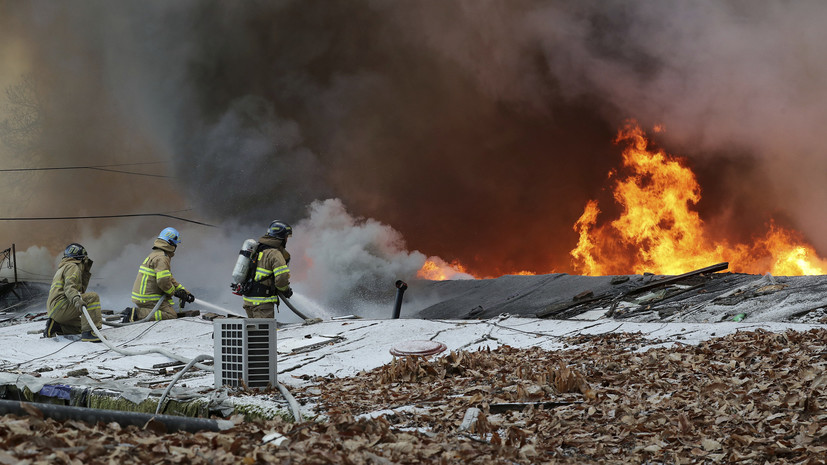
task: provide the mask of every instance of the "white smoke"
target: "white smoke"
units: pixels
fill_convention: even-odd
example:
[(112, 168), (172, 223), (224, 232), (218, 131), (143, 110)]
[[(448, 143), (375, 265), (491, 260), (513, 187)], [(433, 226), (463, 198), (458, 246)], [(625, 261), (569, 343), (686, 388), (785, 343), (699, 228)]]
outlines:
[(365, 316), (371, 315), (382, 316), (390, 315), (393, 306), (396, 280), (412, 280), (426, 261), (426, 256), (418, 251), (408, 251), (400, 233), (389, 226), (372, 219), (358, 218), (349, 214), (341, 200), (336, 199), (313, 202), (309, 208), (309, 217), (299, 222), (294, 229), (294, 235), (288, 242), (288, 250), (292, 253), (291, 272), (297, 281), (296, 289), (320, 302), (335, 314), (355, 313)]
[[(291, 285), (295, 292), (292, 302), (306, 316), (325, 318), (336, 315), (355, 314), (362, 317), (388, 318), (392, 313), (397, 280), (409, 281), (414, 279), (427, 258), (420, 251), (408, 251), (400, 233), (389, 226), (374, 220), (352, 216), (339, 198), (313, 202), (308, 209), (308, 217), (295, 223), (293, 237), (288, 240), (287, 249), (291, 254)], [(94, 262), (89, 290), (100, 294), (103, 308), (118, 312), (131, 305), (130, 294), (140, 264), (149, 253), (157, 233), (167, 225), (177, 227), (183, 240), (171, 261), (173, 276), (199, 299), (241, 313), (242, 299), (230, 291), (231, 273), (245, 238), (258, 239), (265, 233), (271, 219), (267, 219), (256, 225), (226, 223), (214, 228), (191, 224), (160, 223), (156, 220), (144, 220), (140, 226), (144, 239), (135, 243), (124, 243), (121, 238), (135, 236), (135, 222), (125, 222), (97, 234), (87, 231), (76, 241), (83, 245)], [(21, 280), (38, 279), (48, 283), (62, 256), (53, 254), (43, 247), (33, 247), (17, 254), (19, 266), (31, 273), (20, 275)], [(286, 306), (282, 305), (276, 319), (289, 322), (298, 320)], [(456, 279), (469, 277), (455, 272)]]

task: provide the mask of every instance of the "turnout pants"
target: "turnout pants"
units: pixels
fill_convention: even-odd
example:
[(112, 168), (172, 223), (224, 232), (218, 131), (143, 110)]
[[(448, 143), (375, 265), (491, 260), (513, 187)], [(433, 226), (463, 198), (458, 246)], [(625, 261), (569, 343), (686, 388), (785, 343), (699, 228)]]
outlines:
[[(155, 315), (151, 318), (156, 321), (171, 319), (177, 319), (177, 313), (173, 305), (174, 301), (171, 299), (164, 299)], [(158, 301), (151, 302), (135, 303), (136, 307), (135, 318), (137, 320), (141, 320), (147, 316), (154, 308)]]
[(265, 303), (257, 305), (243, 305), (243, 308), (249, 318), (275, 318), (275, 304), (271, 302), (272, 303)]
[[(60, 325), (62, 334), (79, 334), (86, 331), (91, 331), (91, 327), (82, 312), (69, 303), (63, 308), (52, 313), (50, 318)], [(80, 295), (87, 308), (88, 313), (98, 329), (102, 327), (101, 307), (99, 295), (94, 292), (87, 292)]]

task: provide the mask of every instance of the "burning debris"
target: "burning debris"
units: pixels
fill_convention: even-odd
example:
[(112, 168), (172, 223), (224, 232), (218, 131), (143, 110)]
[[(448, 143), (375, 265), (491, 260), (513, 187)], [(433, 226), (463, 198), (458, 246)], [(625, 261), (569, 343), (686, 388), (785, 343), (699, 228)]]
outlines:
[(607, 224), (598, 224), (599, 209), (596, 201), (589, 201), (583, 213), (574, 226), (579, 235), (577, 247), (571, 252), (578, 270), (587, 275), (606, 275), (651, 272), (661, 274), (681, 273), (708, 263), (727, 261), (734, 272), (759, 274), (768, 272), (777, 275), (821, 275), (827, 270), (827, 262), (818, 256), (812, 246), (803, 241), (799, 234), (771, 223), (765, 236), (756, 238), (754, 244), (732, 244), (724, 239), (713, 240), (714, 231), (709, 230), (694, 208), (701, 199), (701, 189), (695, 176), (683, 160), (651, 147), (643, 131), (632, 121), (619, 134), (616, 141), (628, 144), (623, 153), (623, 164), (628, 174), (612, 171), (609, 178), (616, 178), (613, 188), (614, 197), (622, 211), (616, 219)]

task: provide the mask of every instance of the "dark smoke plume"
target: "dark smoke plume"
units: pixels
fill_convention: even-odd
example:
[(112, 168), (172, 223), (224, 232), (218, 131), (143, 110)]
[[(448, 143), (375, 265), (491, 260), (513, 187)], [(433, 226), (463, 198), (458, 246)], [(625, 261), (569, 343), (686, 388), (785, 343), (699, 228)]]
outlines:
[(0, 42), (15, 41), (27, 49), (25, 68), (36, 76), (48, 103), (40, 163), (98, 163), (104, 160), (162, 160), (179, 182), (174, 187), (137, 183), (127, 190), (111, 177), (88, 179), (114, 193), (106, 197), (53, 180), (44, 191), (71, 188), (72, 203), (91, 209), (195, 206), (202, 216), (259, 224), (274, 218), (302, 219), (310, 202), (336, 196), (357, 216), (377, 219), (401, 232), (409, 248), (463, 263), (476, 275), (491, 276), (514, 271), (571, 271), (568, 254), (577, 240), (571, 228), (588, 199), (605, 196), (606, 172), (618, 166), (620, 149), (610, 143), (623, 120), (632, 116), (648, 128), (660, 123), (667, 129), (657, 140), (672, 153), (689, 157), (704, 189), (701, 209), (722, 233), (744, 236), (772, 215), (800, 230), (824, 253), (822, 209), (827, 200), (821, 124), (827, 111), (826, 7), (822, 2), (664, 1), (267, 1), (0, 2), (0, 18), (12, 18), (16, 27), (0, 29)]

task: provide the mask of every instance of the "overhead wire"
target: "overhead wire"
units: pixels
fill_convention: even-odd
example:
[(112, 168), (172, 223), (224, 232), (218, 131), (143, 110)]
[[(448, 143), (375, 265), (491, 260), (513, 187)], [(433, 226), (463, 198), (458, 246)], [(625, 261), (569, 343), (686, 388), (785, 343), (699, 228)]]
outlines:
[(111, 169), (112, 167), (129, 166), (155, 164), (162, 164), (167, 162), (141, 162), (137, 163), (108, 164), (102, 165), (86, 165), (58, 167), (45, 167), (23, 168), (12, 168), (0, 169), (0, 172), (16, 172), (39, 171), (73, 170), (86, 169), (120, 173), (133, 175), (164, 178), (168, 178), (171, 176), (121, 170)]
[[(211, 227), (215, 227), (215, 225), (210, 224), (176, 216), (169, 214), (174, 212), (166, 212), (162, 213), (147, 213), (104, 215), (71, 216), (49, 217), (8, 217), (0, 218), (0, 221), (45, 221), (68, 220), (91, 219), (101, 219), (156, 216), (164, 217), (195, 224)], [(13, 168), (8, 168), (0, 169), (0, 172), (52, 171), (55, 170), (72, 170), (85, 169), (134, 175), (164, 178), (170, 178), (170, 176), (135, 172), (122, 170), (110, 169), (114, 167), (156, 164), (162, 164), (167, 162), (136, 162), (134, 163), (108, 164), (100, 165), (53, 167)]]
[(138, 213), (134, 214), (100, 215), (72, 216), (50, 217), (4, 217), (0, 218), (0, 221), (44, 221), (67, 220), (92, 219), (124, 218), (129, 217), (144, 217), (153, 216), (164, 217), (195, 224), (211, 227), (216, 227), (214, 225), (207, 223), (171, 215), (167, 213)]

